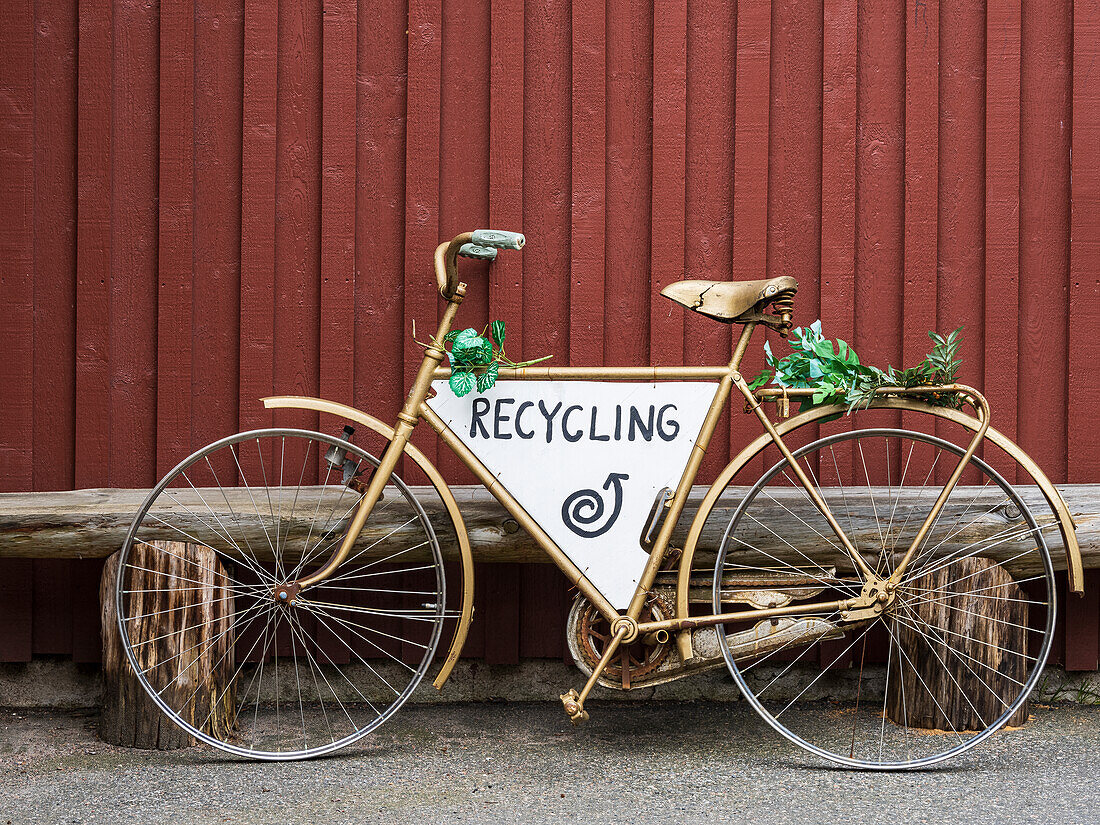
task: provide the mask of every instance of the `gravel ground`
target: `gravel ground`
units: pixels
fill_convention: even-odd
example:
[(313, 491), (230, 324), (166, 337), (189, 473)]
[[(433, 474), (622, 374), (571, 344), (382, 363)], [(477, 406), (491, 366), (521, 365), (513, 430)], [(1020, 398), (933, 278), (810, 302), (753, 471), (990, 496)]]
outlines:
[(169, 752), (132, 751), (104, 745), (95, 736), (95, 716), (86, 712), (0, 711), (0, 823), (429, 823), (476, 823), (771, 822), (1100, 823), (1100, 708), (1069, 705), (1036, 708), (1028, 726), (1001, 734), (953, 762), (924, 772), (886, 775), (858, 773), (826, 767), (779, 738), (743, 704), (702, 703), (592, 704), (592, 722), (573, 730), (557, 705), (512, 703), (408, 707), (367, 741), (333, 757), (302, 763), (249, 763), (203, 748)]

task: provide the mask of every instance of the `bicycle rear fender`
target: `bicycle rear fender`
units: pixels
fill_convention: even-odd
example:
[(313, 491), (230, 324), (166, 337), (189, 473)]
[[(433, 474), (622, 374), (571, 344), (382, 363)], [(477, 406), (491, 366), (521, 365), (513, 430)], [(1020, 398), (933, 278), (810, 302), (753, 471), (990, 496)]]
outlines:
[[(1069, 590), (1079, 595), (1084, 593), (1083, 565), (1072, 517), (1062, 496), (1035, 462), (1016, 444), (999, 431), (989, 426), (984, 439), (992, 442), (1020, 464), (1032, 477), (1057, 516), (1065, 550)], [(676, 616), (688, 616), (688, 589), (694, 554), (706, 519), (722, 492), (740, 470), (773, 441), (765, 432), (744, 448), (719, 475), (707, 492), (690, 526), (679, 565), (676, 598)], [(981, 425), (977, 419), (956, 409), (935, 406), (908, 398), (889, 397), (871, 404), (874, 409), (893, 409), (925, 413), (954, 422), (975, 432)], [(799, 427), (832, 416), (844, 415), (846, 406), (831, 405), (812, 408), (775, 424), (778, 435), (783, 436)], [(681, 656), (686, 661), (692, 657), (690, 635), (682, 632), (677, 638)]]
[[(441, 669), (433, 682), (435, 689), (440, 690), (453, 670), (466, 640), (473, 613), (474, 570), (471, 547), (463, 518), (453, 495), (439, 472), (421, 451), (410, 443), (406, 445), (404, 452), (426, 475), (440, 497), (454, 526), (461, 558), (463, 577), (463, 589), (461, 611), (448, 653)], [(313, 410), (328, 413), (353, 421), (366, 427), (387, 439), (393, 439), (394, 429), (373, 416), (350, 406), (322, 399), (302, 396), (277, 396), (262, 399), (266, 408), (288, 408)]]

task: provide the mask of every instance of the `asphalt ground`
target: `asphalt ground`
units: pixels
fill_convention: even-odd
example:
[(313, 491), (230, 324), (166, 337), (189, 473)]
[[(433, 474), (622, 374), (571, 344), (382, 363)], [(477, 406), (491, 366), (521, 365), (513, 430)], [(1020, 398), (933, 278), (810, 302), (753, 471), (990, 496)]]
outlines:
[(408, 706), (369, 739), (331, 757), (300, 763), (245, 762), (205, 747), (166, 752), (133, 751), (105, 745), (96, 738), (93, 712), (0, 711), (0, 823), (414, 823), (674, 823), (683, 822), (822, 823), (1100, 823), (1100, 707), (1075, 705), (1037, 706), (1027, 726), (1000, 734), (950, 763), (919, 772), (874, 775), (829, 767), (779, 738), (743, 703), (700, 702), (617, 704), (592, 702), (590, 723), (574, 730), (558, 706), (545, 703), (460, 704)]

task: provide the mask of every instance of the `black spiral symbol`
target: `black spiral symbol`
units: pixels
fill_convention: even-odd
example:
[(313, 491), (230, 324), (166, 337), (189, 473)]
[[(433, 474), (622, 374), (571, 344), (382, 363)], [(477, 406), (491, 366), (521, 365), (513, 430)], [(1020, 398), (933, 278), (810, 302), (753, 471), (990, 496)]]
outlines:
[(608, 531), (616, 521), (620, 513), (622, 504), (622, 482), (630, 477), (626, 474), (610, 473), (602, 488), (606, 491), (614, 487), (614, 501), (611, 514), (603, 524), (592, 529), (586, 527), (600, 521), (604, 514), (606, 507), (603, 496), (599, 491), (589, 488), (578, 490), (567, 497), (562, 506), (562, 519), (566, 526), (576, 534), (585, 538), (594, 538), (602, 535)]

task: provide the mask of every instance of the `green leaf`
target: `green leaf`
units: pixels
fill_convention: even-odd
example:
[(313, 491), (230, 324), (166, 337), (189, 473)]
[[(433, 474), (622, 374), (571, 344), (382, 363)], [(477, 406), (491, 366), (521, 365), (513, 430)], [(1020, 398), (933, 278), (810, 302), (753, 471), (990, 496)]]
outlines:
[(751, 390), (755, 390), (765, 385), (773, 376), (773, 372), (765, 369), (761, 371), (758, 375), (751, 380), (748, 385)]
[(497, 363), (493, 361), (483, 373), (478, 374), (476, 379), (478, 391), (483, 393), (495, 385), (498, 375), (499, 367)]
[(445, 343), (450, 343), (454, 341), (461, 333), (461, 331), (453, 330), (447, 334), (444, 339)]
[(456, 396), (460, 397), (464, 396), (473, 390), (476, 384), (476, 380), (473, 374), (467, 371), (460, 371), (454, 370), (452, 373), (449, 380), (450, 387)]
[(470, 365), (483, 365), (492, 360), (492, 344), (472, 330), (464, 330), (453, 343), (451, 350), (458, 362)]
[(491, 336), (497, 347), (501, 347), (503, 345), (505, 338), (505, 322), (501, 320), (493, 320), (490, 326)]

